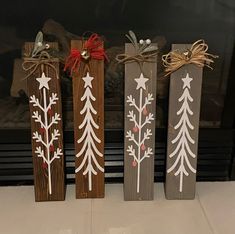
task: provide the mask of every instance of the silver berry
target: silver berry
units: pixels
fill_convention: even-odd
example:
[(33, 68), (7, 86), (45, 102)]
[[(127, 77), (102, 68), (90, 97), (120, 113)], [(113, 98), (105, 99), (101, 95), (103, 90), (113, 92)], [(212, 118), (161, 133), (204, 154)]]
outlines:
[(147, 45), (151, 44), (151, 40), (149, 39), (147, 39), (146, 42), (146, 44), (149, 44)]
[(42, 42), (38, 42), (37, 45), (39, 47), (43, 46), (42, 45)]

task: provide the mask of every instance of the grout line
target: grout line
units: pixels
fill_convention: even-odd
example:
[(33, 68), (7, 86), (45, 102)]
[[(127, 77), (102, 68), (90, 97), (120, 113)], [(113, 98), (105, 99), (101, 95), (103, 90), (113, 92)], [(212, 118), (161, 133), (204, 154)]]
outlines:
[(209, 220), (209, 219), (202, 203), (201, 202), (200, 197), (198, 193), (199, 192), (196, 192), (198, 199), (199, 204), (203, 212), (205, 218), (213, 234), (217, 234), (216, 233), (214, 229), (213, 226)]

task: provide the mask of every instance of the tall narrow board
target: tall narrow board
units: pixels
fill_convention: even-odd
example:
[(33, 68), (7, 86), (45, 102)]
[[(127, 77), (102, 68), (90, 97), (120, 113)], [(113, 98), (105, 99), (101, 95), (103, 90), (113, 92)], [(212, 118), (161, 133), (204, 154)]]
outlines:
[[(76, 188), (76, 198), (104, 198), (104, 60), (96, 60), (91, 58), (86, 62), (82, 59), (80, 66), (79, 71), (73, 75), (73, 97), (74, 119), (75, 155)], [(75, 48), (81, 51), (83, 47), (83, 42), (78, 40), (73, 40), (71, 43), (71, 49)], [(90, 116), (94, 121), (93, 125), (90, 124), (90, 128), (88, 129), (89, 122), (83, 122), (86, 121), (88, 112), (92, 113)], [(95, 111), (93, 114), (87, 104), (89, 101)], [(92, 167), (97, 174), (96, 175), (87, 169)], [(85, 136), (83, 131), (89, 131), (89, 134)], [(95, 99), (86, 96), (86, 93), (94, 97)], [(88, 72), (87, 67), (89, 67), (89, 77), (87, 73)], [(95, 131), (92, 136), (91, 131)], [(93, 138), (97, 138), (99, 142), (98, 142)], [(85, 79), (90, 79), (90, 82), (89, 82)], [(86, 138), (91, 135), (90, 139)], [(81, 113), (82, 109), (85, 111)], [(92, 140), (93, 145), (90, 144)], [(87, 107), (89, 109), (83, 109)], [(84, 135), (84, 139), (81, 139)]]
[(27, 80), (22, 80), (22, 76), (23, 78), (25, 76), (25, 72), (22, 67), (23, 59), (21, 58), (16, 58), (18, 59), (14, 59), (13, 77), (10, 93), (12, 97), (19, 97), (21, 92), (25, 92), (26, 95), (28, 95), (27, 92)]
[[(124, 153), (124, 200), (153, 200), (154, 170), (154, 156), (155, 142), (156, 94), (157, 72), (157, 62), (144, 62), (142, 72), (140, 66), (135, 62), (125, 64), (125, 127), (124, 136), (125, 140)], [(129, 55), (134, 55), (134, 46), (130, 43), (125, 43), (125, 53)], [(144, 124), (148, 117), (149, 121), (145, 124)]]
[[(31, 76), (27, 78), (27, 84), (30, 107), (32, 141), (33, 169), (34, 167), (34, 177), (35, 199), (37, 201), (59, 201), (65, 199), (64, 163), (63, 144), (63, 132), (61, 98), (60, 79), (57, 79), (55, 72), (50, 66), (44, 64), (43, 69), (40, 65)], [(34, 43), (27, 42), (24, 46), (24, 54), (29, 55), (33, 49)], [(40, 122), (36, 122), (37, 118), (33, 118), (36, 111), (42, 120), (42, 123), (49, 128), (47, 130)], [(44, 87), (41, 78), (45, 76), (51, 78)], [(59, 77), (59, 60), (52, 63), (52, 64), (56, 69)], [(49, 43), (51, 48), (59, 49), (57, 43)], [(50, 164), (49, 166), (41, 156), (42, 152)], [(40, 109), (35, 100), (39, 103), (44, 110)], [(53, 121), (53, 117), (58, 120), (50, 126)], [(53, 104), (50, 100), (50, 97), (54, 99)], [(48, 110), (44, 107), (49, 107), (50, 104), (50, 108)], [(23, 61), (27, 61), (26, 56)], [(30, 71), (30, 70), (24, 75), (26, 76)], [(39, 138), (35, 134), (37, 131)], [(47, 143), (45, 145), (40, 141)], [(36, 99), (33, 101), (33, 96)], [(56, 96), (52, 97), (54, 93)], [(57, 113), (57, 117), (54, 115)], [(50, 162), (53, 158), (55, 159)], [(41, 135), (41, 140), (39, 140)]]
[[(170, 75), (169, 105), (168, 128), (167, 157), (167, 165), (166, 178), (165, 191), (167, 199), (194, 199), (195, 195), (197, 161), (198, 139), (200, 108), (202, 77), (202, 73), (203, 69), (191, 64), (184, 66)], [(191, 47), (191, 45), (185, 44), (174, 44), (172, 47), (173, 50), (185, 51)]]

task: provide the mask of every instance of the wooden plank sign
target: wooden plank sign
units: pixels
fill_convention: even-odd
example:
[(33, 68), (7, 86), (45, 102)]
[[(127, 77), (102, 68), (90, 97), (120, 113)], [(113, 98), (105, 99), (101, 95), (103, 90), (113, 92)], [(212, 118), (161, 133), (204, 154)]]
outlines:
[[(193, 64), (188, 64), (173, 72), (170, 77), (169, 105), (168, 128), (167, 157), (167, 166), (165, 190), (167, 200), (168, 199), (194, 199), (195, 195), (196, 176), (197, 164), (198, 135), (199, 125), (201, 92), (202, 80), (202, 73), (203, 69)], [(174, 44), (172, 47), (173, 50), (178, 50), (182, 52), (190, 49), (191, 45), (185, 44)]]
[[(82, 59), (80, 64), (79, 71), (73, 74), (73, 90), (74, 126), (75, 148), (75, 154), (76, 156), (75, 161), (76, 183), (76, 198), (104, 198), (104, 61), (102, 60), (95, 59), (91, 57), (89, 60)], [(77, 49), (79, 52), (83, 50), (85, 41), (73, 40), (71, 43), (71, 49)]]
[[(156, 57), (154, 57), (154, 61), (150, 62), (144, 61), (142, 68), (136, 61), (125, 63), (125, 121), (124, 164), (124, 200), (153, 200), (154, 171), (155, 137), (155, 121), (156, 99), (156, 80), (157, 70)], [(129, 56), (135, 55), (135, 49), (132, 43), (125, 43), (125, 54)], [(157, 48), (157, 44), (153, 44)]]
[[(54, 58), (52, 62), (50, 62), (48, 57), (44, 60), (40, 58), (24, 57), (24, 66), (26, 71), (28, 92), (30, 105), (31, 124), (32, 142), (32, 151), (33, 159), (34, 177), (35, 199), (37, 201), (57, 201), (65, 199), (64, 164), (63, 143), (62, 113), (61, 102), (61, 95), (59, 75), (59, 60)], [(24, 49), (26, 54), (31, 54), (34, 47), (34, 43), (25, 43)], [(49, 43), (50, 47), (58, 48), (57, 43)]]

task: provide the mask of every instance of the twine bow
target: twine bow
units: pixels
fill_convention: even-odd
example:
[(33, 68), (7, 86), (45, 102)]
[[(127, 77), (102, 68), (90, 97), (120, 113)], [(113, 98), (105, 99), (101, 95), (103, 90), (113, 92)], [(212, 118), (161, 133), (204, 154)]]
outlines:
[(104, 49), (102, 48), (101, 47), (103, 43), (102, 40), (98, 34), (93, 33), (89, 38), (84, 44), (82, 51), (80, 51), (77, 49), (71, 49), (71, 50), (70, 54), (66, 60), (64, 68), (64, 72), (65, 71), (69, 69), (70, 71), (71, 76), (72, 74), (72, 73), (79, 69), (81, 61), (84, 60), (89, 60), (90, 58), (98, 60), (104, 60), (104, 59), (108, 60), (107, 56)]
[(136, 62), (139, 64), (143, 63), (144, 62), (156, 62), (156, 57), (158, 52), (158, 48), (155, 46), (151, 45), (151, 40), (149, 39), (145, 40), (145, 41), (141, 39), (138, 44), (135, 34), (133, 33), (135, 32), (129, 31), (129, 36), (127, 33), (126, 36), (130, 41), (135, 49), (135, 51), (134, 55), (130, 55), (125, 53), (119, 54), (116, 57), (116, 61), (117, 59), (118, 63), (127, 63)]
[(44, 51), (43, 51), (39, 54), (38, 58), (28, 57), (30, 58), (25, 58), (23, 63), (22, 66), (23, 70), (27, 72), (29, 71), (28, 75), (22, 80), (24, 80), (31, 76), (31, 75), (35, 73), (35, 72), (38, 68), (38, 67), (46, 65), (50, 67), (54, 70), (57, 79), (59, 78), (57, 70), (53, 64), (51, 63), (54, 62), (58, 62), (58, 59), (56, 58), (51, 58), (51, 57), (48, 52)]
[(211, 69), (213, 69), (210, 65), (210, 63), (214, 63), (213, 59), (211, 58), (218, 58), (218, 56), (216, 55), (211, 54), (207, 53), (208, 47), (204, 40), (201, 39), (192, 44), (191, 48), (183, 52), (181, 52), (177, 50), (172, 51), (167, 54), (162, 56), (163, 66), (164, 64), (166, 74), (165, 76), (169, 75), (183, 66), (187, 64), (193, 64), (199, 67), (203, 67), (205, 66)]

